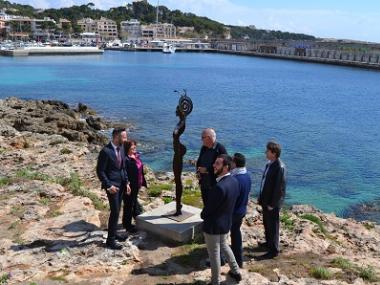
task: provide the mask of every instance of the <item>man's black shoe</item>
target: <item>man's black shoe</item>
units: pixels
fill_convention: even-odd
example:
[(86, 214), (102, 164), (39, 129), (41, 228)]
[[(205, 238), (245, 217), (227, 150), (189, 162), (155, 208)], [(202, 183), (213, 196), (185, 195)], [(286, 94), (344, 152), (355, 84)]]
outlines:
[(126, 226), (126, 231), (130, 233), (137, 233), (138, 230), (137, 230), (136, 226), (132, 225), (131, 225), (127, 227)]
[(128, 236), (126, 235), (116, 235), (115, 239), (120, 242), (123, 242), (127, 240)]
[(114, 250), (120, 250), (124, 247), (122, 245), (114, 241), (108, 242), (107, 240), (106, 245), (107, 247)]
[(273, 258), (278, 256), (278, 253), (273, 252), (270, 252), (266, 253), (266, 254), (255, 257), (254, 259), (258, 261), (263, 260), (273, 259)]
[(242, 280), (242, 275), (239, 273), (233, 273), (231, 270), (230, 272), (229, 270), (228, 275), (236, 281), (239, 282)]

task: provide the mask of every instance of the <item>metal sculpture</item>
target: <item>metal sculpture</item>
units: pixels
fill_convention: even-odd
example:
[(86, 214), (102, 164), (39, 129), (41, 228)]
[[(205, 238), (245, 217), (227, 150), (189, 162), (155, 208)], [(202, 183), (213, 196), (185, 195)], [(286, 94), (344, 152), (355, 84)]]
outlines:
[(184, 133), (186, 125), (186, 117), (192, 112), (193, 106), (192, 100), (187, 95), (186, 90), (183, 90), (176, 109), (176, 114), (179, 118), (179, 121), (176, 126), (173, 132), (173, 148), (174, 152), (173, 161), (173, 169), (176, 187), (176, 209), (175, 216), (180, 216), (182, 213), (181, 209), (182, 209), (181, 199), (183, 190), (182, 178), (181, 178), (183, 166), (183, 157), (186, 153), (186, 148), (180, 141), (180, 136)]

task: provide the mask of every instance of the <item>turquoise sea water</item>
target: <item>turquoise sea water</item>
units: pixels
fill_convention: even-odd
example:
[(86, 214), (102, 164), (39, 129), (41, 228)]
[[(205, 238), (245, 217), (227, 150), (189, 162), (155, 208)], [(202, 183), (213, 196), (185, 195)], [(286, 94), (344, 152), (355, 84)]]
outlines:
[(277, 139), (283, 146), (282, 157), (288, 167), (288, 203), (310, 203), (325, 211), (343, 214), (349, 206), (380, 198), (380, 149), (378, 145), (380, 129), (380, 73), (362, 69), (247, 57), (199, 53), (178, 53), (171, 55), (159, 53), (143, 53), (110, 51), (98, 56), (57, 56), (14, 58), (0, 57), (0, 98), (11, 96), (26, 98), (62, 100), (71, 104), (86, 103), (108, 118), (130, 121), (136, 125), (129, 135), (143, 142), (142, 148), (144, 161), (157, 170), (170, 170), (172, 156), (171, 135), (177, 120), (174, 112), (179, 97), (172, 90), (186, 88), (194, 104), (193, 113), (188, 117), (186, 130), (181, 139), (188, 149), (186, 159), (196, 159), (200, 146), (200, 133), (203, 127), (215, 127), (219, 139), (231, 154), (239, 150), (248, 157), (248, 167), (254, 179), (254, 192), (258, 191), (260, 174), (265, 162), (264, 153), (266, 142), (270, 139)]

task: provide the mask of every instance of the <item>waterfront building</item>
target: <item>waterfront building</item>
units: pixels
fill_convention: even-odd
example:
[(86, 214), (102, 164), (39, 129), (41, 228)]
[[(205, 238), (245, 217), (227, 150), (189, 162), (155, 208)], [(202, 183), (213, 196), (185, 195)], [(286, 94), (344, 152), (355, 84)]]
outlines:
[(159, 39), (172, 38), (176, 38), (176, 28), (173, 24), (165, 23), (157, 23), (155, 24), (143, 25), (142, 28), (142, 37), (145, 39)]
[(90, 18), (84, 18), (78, 21), (77, 20), (77, 25), (79, 25), (83, 33), (95, 33), (99, 35), (101, 41), (105, 41), (114, 40), (118, 38), (118, 34), (117, 25), (115, 21), (102, 17), (98, 20), (94, 20)]
[(143, 25), (141, 26), (142, 38), (144, 40), (153, 40), (155, 35), (155, 31), (151, 25)]
[(14, 40), (28, 40), (30, 35), (32, 32), (31, 25), (31, 21), (32, 21), (29, 17), (15, 16), (11, 16), (6, 18), (5, 27), (6, 36), (7, 36)]
[(6, 13), (6, 9), (1, 9), (0, 12), (0, 20), (7, 20), (11, 18), (11, 16)]
[(122, 40), (128, 40), (132, 42), (137, 42), (142, 35), (142, 31), (141, 24), (138, 20), (134, 19), (132, 19), (128, 21), (124, 21), (120, 22), (120, 35)]
[(99, 34), (96, 33), (84, 32), (80, 34), (81, 39), (81, 43), (86, 44), (84, 45), (89, 45), (98, 44), (100, 42), (100, 38)]
[(38, 41), (52, 39), (50, 38), (54, 37), (54, 33), (57, 27), (55, 20), (48, 17), (44, 17), (44, 19), (31, 19), (30, 24), (31, 22), (31, 36)]
[(7, 16), (6, 11), (5, 9), (1, 9), (0, 12), (0, 37), (1, 39), (6, 37), (6, 18)]
[(5, 29), (6, 25), (6, 21), (2, 19), (0, 19), (0, 30), (3, 29)]
[(188, 27), (184, 26), (186, 27), (177, 27), (177, 34), (180, 36), (192, 35), (194, 32), (194, 27)]
[(82, 32), (92, 33), (96, 32), (97, 25), (96, 24), (95, 20), (94, 20), (90, 18), (83, 18), (79, 20), (78, 19), (77, 24), (80, 28)]
[(228, 40), (232, 39), (231, 32), (231, 28), (227, 27), (224, 28), (224, 34), (223, 32), (224, 39)]
[(0, 39), (5, 38), (6, 34), (6, 21), (2, 19), (0, 19), (0, 38), (2, 38)]
[(152, 24), (152, 25), (155, 30), (155, 37), (160, 39), (169, 38), (176, 38), (176, 28), (173, 24), (165, 23), (158, 23), (156, 24)]
[(118, 38), (118, 34), (117, 25), (115, 21), (103, 17), (102, 16), (100, 20), (96, 20), (96, 27), (97, 27), (96, 31), (99, 35), (102, 41), (105, 41), (114, 40)]
[(189, 49), (209, 49), (210, 47), (210, 43), (204, 42), (185, 42), (182, 44), (184, 48)]
[(212, 48), (220, 50), (235, 51), (248, 51), (255, 50), (257, 45), (253, 43), (248, 41), (244, 41), (226, 40), (218, 40), (212, 42), (211, 45)]
[(69, 32), (72, 30), (71, 21), (70, 21), (66, 19), (62, 18), (60, 19), (59, 20), (59, 21), (57, 25), (58, 27), (59, 28), (66, 32), (66, 31)]

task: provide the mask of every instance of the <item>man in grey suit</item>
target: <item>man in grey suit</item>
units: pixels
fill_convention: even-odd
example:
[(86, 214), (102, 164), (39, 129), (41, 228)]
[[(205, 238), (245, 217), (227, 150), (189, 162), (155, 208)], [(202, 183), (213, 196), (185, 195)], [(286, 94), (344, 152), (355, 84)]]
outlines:
[(264, 229), (265, 231), (265, 237), (266, 241), (258, 244), (262, 247), (264, 247), (269, 251), (265, 254), (257, 257), (256, 260), (271, 259), (275, 257), (279, 254), (279, 230), (280, 222), (279, 215), (280, 209), (284, 200), (286, 191), (286, 169), (284, 163), (280, 160), (281, 150), (281, 146), (277, 143), (271, 141), (267, 143), (266, 150), (266, 156), (268, 160), (263, 174), (258, 202), (262, 207)]
[(110, 214), (108, 224), (108, 234), (106, 243), (107, 247), (116, 250), (122, 249), (122, 245), (121, 245), (115, 241), (125, 241), (127, 237), (123, 237), (117, 234), (117, 227), (123, 194), (125, 190), (129, 195), (130, 191), (127, 173), (125, 169), (125, 155), (122, 149), (122, 142), (127, 140), (127, 131), (123, 128), (115, 128), (112, 133), (112, 141), (102, 149), (99, 155), (97, 163), (97, 174), (101, 182), (101, 186), (106, 192), (109, 201), (110, 209)]
[(239, 185), (237, 180), (230, 175), (232, 159), (226, 153), (218, 156), (213, 165), (214, 171), (216, 178), (216, 185), (209, 189), (208, 194), (204, 208), (201, 213), (201, 217), (204, 221), (203, 226), (204, 235), (210, 261), (212, 277), (211, 280), (212, 284), (220, 284), (220, 250), (225, 256), (231, 269), (228, 274), (234, 279), (239, 282), (242, 278), (239, 271), (239, 267), (236, 261), (233, 253), (227, 242), (227, 237), (230, 230), (232, 222), (232, 216), (236, 201), (239, 194)]

